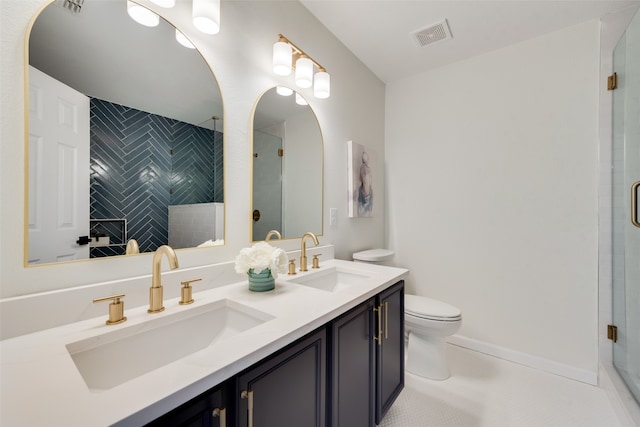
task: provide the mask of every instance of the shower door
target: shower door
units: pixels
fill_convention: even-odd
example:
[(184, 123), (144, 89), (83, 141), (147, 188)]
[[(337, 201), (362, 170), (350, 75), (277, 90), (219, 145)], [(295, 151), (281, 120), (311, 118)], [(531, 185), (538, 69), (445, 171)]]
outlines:
[(616, 47), (613, 60), (619, 86), (613, 93), (613, 250), (613, 319), (617, 329), (617, 341), (613, 346), (613, 363), (635, 397), (640, 403), (640, 215), (638, 203), (640, 199), (640, 29), (640, 13), (637, 13)]

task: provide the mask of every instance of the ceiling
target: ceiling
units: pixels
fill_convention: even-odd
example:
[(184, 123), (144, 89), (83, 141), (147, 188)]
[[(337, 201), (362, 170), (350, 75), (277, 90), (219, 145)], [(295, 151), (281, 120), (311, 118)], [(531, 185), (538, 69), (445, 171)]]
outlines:
[[(486, 1), (482, 0), (468, 1), (455, 0), (441, 1), (417, 0), (410, 1), (396, 0), (301, 0), (302, 4), (372, 71), (384, 82), (388, 83), (438, 67), (497, 49), (569, 26), (596, 19), (612, 12), (627, 8), (631, 15), (640, 4), (640, 0), (630, 1), (607, 0), (595, 1), (567, 0), (563, 1), (542, 0), (536, 1), (514, 0)], [(446, 19), (452, 38), (444, 40), (421, 47), (411, 34)]]

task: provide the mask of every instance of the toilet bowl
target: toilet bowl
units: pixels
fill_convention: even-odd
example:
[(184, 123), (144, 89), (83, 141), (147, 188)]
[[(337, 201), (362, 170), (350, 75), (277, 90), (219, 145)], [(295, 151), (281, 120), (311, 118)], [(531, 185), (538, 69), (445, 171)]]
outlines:
[(423, 377), (436, 380), (443, 380), (449, 378), (450, 374), (445, 351), (446, 337), (452, 335), (458, 331), (461, 325), (462, 319), (460, 310), (453, 306), (437, 300), (420, 296), (405, 294), (405, 333), (408, 338), (406, 368), (408, 372)]
[[(405, 335), (407, 342), (407, 351), (406, 370), (414, 375), (435, 380), (445, 380), (450, 376), (445, 349), (446, 337), (455, 334), (461, 326), (462, 318), (460, 310), (453, 306), (437, 300), (420, 296), (405, 294), (405, 311), (404, 315)], [(374, 249), (353, 253), (353, 261), (384, 264), (393, 258), (394, 252), (384, 249)]]

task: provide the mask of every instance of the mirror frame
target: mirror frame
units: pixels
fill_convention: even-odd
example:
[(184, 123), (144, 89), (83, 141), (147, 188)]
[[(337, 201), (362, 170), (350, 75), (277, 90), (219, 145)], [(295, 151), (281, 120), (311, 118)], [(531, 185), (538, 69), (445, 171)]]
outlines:
[[(54, 266), (73, 263), (123, 258), (131, 255), (116, 255), (55, 262), (37, 263), (29, 263), (29, 167), (30, 157), (29, 153), (30, 107), (30, 49), (29, 49), (32, 30), (37, 20), (46, 8), (53, 5), (57, 0), (49, 0), (41, 5), (31, 18), (25, 32), (24, 47), (24, 155), (24, 177), (23, 230), (23, 264), (24, 268)], [(224, 98), (218, 80), (210, 63), (197, 47), (194, 50), (200, 57), (211, 76), (212, 81), (220, 95), (220, 103), (222, 111), (222, 129), (218, 132), (222, 132), (223, 178), (223, 222), (222, 226), (224, 238), (223, 244), (205, 247), (210, 248), (224, 247), (227, 241), (227, 172), (226, 168), (227, 158), (226, 123), (224, 119), (225, 107)], [(155, 10), (153, 11), (168, 25), (182, 32), (170, 19)], [(199, 247), (175, 249), (181, 252), (196, 249), (206, 249)], [(143, 252), (132, 255), (141, 255), (149, 254), (153, 252)], [(136, 0), (131, 1), (147, 8), (148, 6), (141, 4)], [(122, 1), (126, 8), (126, 0)]]
[[(254, 104), (251, 114), (250, 143), (251, 162), (250, 169), (250, 201), (249, 224), (249, 240), (253, 243), (266, 240), (263, 238), (258, 239), (254, 236), (253, 227), (254, 222), (252, 217), (254, 210), (254, 149), (255, 117), (259, 104), (263, 98), (268, 92), (277, 88), (277, 86), (272, 86), (263, 91), (259, 96)], [(318, 131), (320, 139), (320, 177), (321, 181), (320, 190), (320, 232), (318, 233), (312, 230), (306, 230), (314, 232), (319, 237), (324, 235), (324, 201), (325, 193), (324, 189), (325, 177), (325, 160), (324, 137), (320, 122), (316, 113), (309, 102), (307, 106), (313, 114), (315, 121), (318, 127)], [(301, 238), (302, 234), (298, 236), (283, 236), (281, 240), (295, 240)], [(293, 103), (293, 97), (298, 92), (293, 88), (293, 95), (285, 98), (291, 98)], [(276, 230), (280, 232), (283, 230)], [(286, 212), (283, 214), (286, 216)]]

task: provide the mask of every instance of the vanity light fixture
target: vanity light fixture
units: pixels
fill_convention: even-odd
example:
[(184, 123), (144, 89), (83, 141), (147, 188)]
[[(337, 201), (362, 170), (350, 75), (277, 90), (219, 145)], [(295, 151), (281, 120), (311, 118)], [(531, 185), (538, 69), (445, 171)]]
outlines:
[(127, 0), (127, 12), (130, 17), (135, 21), (142, 25), (149, 27), (156, 27), (159, 23), (159, 16), (150, 10), (145, 7), (131, 1)]
[(192, 12), (193, 24), (197, 29), (206, 34), (211, 34), (209, 35), (217, 34), (220, 30), (220, 0), (193, 0), (192, 5)]
[(179, 43), (183, 46), (190, 49), (195, 49), (195, 47), (189, 40), (185, 35), (176, 28), (175, 31), (175, 37), (178, 43)]
[[(295, 69), (295, 79), (297, 87), (308, 88), (314, 85), (314, 96), (321, 99), (329, 98), (330, 94), (330, 76), (325, 68), (299, 48), (284, 36), (280, 33), (278, 40), (273, 47), (273, 70), (276, 75), (286, 76), (291, 73), (292, 68)], [(318, 70), (314, 77), (314, 66)]]

